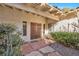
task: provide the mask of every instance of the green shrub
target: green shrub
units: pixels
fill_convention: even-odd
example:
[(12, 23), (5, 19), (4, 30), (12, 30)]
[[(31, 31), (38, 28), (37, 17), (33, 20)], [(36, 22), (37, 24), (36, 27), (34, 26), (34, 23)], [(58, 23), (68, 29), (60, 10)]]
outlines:
[(9, 56), (16, 56), (14, 55), (18, 56), (21, 55), (20, 47), (22, 43), (22, 40), (20, 36), (20, 33), (16, 31), (16, 26), (9, 24), (0, 24), (0, 55)]
[(52, 36), (56, 41), (61, 43), (67, 46), (69, 46), (73, 48), (77, 48), (78, 50), (79, 46), (79, 33), (75, 32), (55, 32), (50, 34), (52, 35)]

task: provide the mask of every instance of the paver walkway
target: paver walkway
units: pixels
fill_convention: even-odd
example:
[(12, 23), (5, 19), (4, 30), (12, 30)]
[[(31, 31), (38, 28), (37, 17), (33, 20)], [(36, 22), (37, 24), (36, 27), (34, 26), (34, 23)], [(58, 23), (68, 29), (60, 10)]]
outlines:
[(51, 47), (57, 51), (64, 56), (79, 56), (79, 50), (78, 50), (64, 46), (64, 45), (58, 43), (54, 43), (50, 45)]
[(38, 40), (38, 41), (30, 43), (26, 43), (22, 45), (21, 50), (23, 55), (26, 56), (79, 56), (79, 50), (71, 49), (73, 48), (66, 47), (60, 44), (50, 40)]
[(40, 41), (29, 43), (23, 44), (21, 48), (22, 52), (23, 55), (28, 56), (60, 56), (60, 54), (56, 51), (54, 51), (56, 50), (51, 47), (48, 45), (52, 42), (49, 40), (38, 40)]

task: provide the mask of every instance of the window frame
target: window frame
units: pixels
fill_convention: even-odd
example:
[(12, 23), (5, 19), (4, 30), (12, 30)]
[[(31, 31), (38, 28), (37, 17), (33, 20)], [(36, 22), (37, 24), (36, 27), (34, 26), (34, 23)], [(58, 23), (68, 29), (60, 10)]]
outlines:
[(27, 36), (27, 21), (24, 21), (22, 22), (23, 26), (23, 36)]

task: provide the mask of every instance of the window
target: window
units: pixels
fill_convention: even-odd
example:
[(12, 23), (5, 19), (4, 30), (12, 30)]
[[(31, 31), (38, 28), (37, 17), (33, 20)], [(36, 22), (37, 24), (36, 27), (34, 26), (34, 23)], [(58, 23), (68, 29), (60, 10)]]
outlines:
[(48, 28), (50, 32), (51, 30), (52, 24), (50, 24), (52, 23), (48, 24)]
[(45, 34), (45, 24), (43, 24), (43, 34)]
[(27, 34), (27, 22), (25, 21), (23, 21), (23, 36), (26, 36)]

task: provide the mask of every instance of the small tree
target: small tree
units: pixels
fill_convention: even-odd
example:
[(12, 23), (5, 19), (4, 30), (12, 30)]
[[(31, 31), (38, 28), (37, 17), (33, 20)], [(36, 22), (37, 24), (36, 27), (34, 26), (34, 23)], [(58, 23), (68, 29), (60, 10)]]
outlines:
[[(1, 50), (1, 52), (2, 50), (1, 55), (9, 56), (14, 55), (20, 55), (20, 51), (21, 39), (19, 35), (21, 35), (16, 31), (16, 27), (14, 25), (8, 24), (0, 24), (0, 38), (1, 42), (0, 40), (1, 45), (0, 43)], [(14, 34), (14, 32), (15, 32), (15, 33)]]
[(66, 13), (68, 13), (70, 10), (70, 8), (63, 8), (63, 12)]

